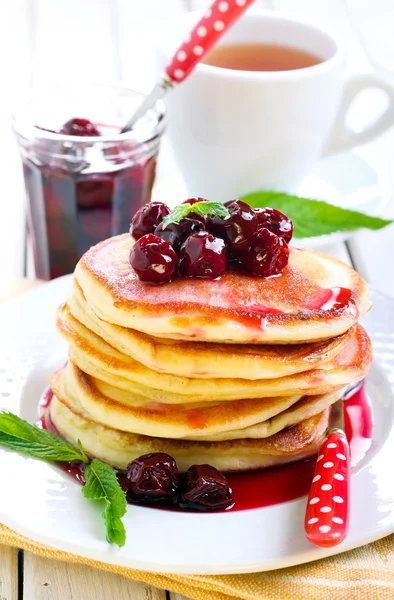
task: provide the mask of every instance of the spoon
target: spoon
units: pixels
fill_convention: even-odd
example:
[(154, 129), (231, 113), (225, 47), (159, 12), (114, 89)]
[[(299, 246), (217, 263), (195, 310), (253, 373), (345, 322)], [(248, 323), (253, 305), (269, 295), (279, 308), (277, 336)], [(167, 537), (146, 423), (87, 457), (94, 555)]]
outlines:
[(167, 90), (184, 81), (203, 57), (232, 25), (255, 0), (215, 0), (211, 5), (183, 43), (179, 46), (170, 62), (153, 88), (123, 128), (120, 133), (128, 132), (134, 125), (158, 100), (164, 96)]

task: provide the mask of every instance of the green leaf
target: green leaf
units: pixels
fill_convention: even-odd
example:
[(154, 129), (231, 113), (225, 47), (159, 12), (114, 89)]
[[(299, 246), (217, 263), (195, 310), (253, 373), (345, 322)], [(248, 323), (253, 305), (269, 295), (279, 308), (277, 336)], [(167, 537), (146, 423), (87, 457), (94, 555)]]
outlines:
[(106, 540), (110, 543), (115, 543), (120, 547), (124, 546), (126, 539), (126, 533), (123, 523), (121, 519), (126, 512), (126, 506), (127, 506), (125, 494), (120, 485), (117, 478), (116, 471), (110, 466), (95, 459), (85, 469), (85, 478), (86, 482), (83, 488), (83, 493), (86, 498), (93, 500), (104, 500), (106, 504), (103, 514), (103, 518), (106, 526), (107, 534)]
[(170, 214), (163, 218), (163, 227), (165, 227), (171, 223), (178, 223), (191, 212), (201, 215), (225, 217), (228, 217), (230, 213), (227, 209), (221, 202), (202, 201), (194, 204), (182, 204), (175, 207)]
[(307, 238), (344, 231), (350, 231), (363, 228), (378, 230), (392, 223), (393, 221), (370, 216), (356, 211), (341, 208), (330, 204), (326, 202), (304, 198), (277, 191), (260, 191), (243, 196), (241, 199), (254, 207), (270, 207), (278, 209), (292, 219), (294, 226), (294, 235), (298, 238)]
[(6, 412), (0, 412), (0, 445), (12, 450), (20, 452), (28, 456), (48, 461), (81, 462), (88, 462), (88, 458), (84, 452), (78, 441), (79, 449), (74, 447), (56, 435), (31, 424), (16, 415)]

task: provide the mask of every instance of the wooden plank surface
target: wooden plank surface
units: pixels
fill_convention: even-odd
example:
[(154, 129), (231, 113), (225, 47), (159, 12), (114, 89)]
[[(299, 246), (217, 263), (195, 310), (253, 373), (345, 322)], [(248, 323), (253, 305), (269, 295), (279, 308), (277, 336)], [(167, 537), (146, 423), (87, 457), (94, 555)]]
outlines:
[(131, 582), (120, 576), (99, 571), (95, 569), (80, 565), (74, 565), (44, 558), (25, 552), (24, 571), (23, 600), (140, 600), (166, 600), (166, 592), (145, 585)]
[(0, 600), (18, 600), (18, 549), (12, 548), (0, 545)]

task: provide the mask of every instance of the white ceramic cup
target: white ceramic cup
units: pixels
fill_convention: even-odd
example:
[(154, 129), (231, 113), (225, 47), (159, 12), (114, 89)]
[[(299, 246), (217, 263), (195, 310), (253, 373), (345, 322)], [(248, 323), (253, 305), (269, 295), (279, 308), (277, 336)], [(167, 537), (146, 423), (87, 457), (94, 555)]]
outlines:
[[(314, 66), (290, 71), (264, 72), (232, 70), (199, 63), (189, 78), (167, 94), (166, 103), (168, 110), (168, 135), (189, 194), (222, 201), (261, 189), (277, 189), (296, 192), (304, 176), (319, 157), (343, 151), (372, 139), (394, 124), (394, 87), (377, 74), (359, 75), (345, 81), (345, 51), (341, 44), (329, 33), (312, 24), (262, 11), (249, 11), (221, 38), (220, 45), (235, 43), (262, 43), (284, 45), (305, 50), (321, 58), (322, 62)], [(346, 125), (346, 114), (354, 98), (366, 88), (379, 88), (387, 94), (388, 102), (385, 111), (374, 119), (361, 131), (350, 131)], [(167, 22), (156, 37), (156, 49), (158, 73), (162, 71), (201, 13), (190, 13)]]

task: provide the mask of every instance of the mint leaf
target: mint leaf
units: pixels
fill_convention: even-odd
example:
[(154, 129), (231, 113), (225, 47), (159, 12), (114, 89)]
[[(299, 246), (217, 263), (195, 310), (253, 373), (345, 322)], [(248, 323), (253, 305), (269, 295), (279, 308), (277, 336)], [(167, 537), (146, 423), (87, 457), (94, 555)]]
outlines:
[(18, 451), (28, 456), (48, 461), (81, 462), (88, 462), (89, 460), (82, 448), (79, 441), (79, 449), (72, 446), (56, 435), (31, 424), (16, 415), (6, 412), (0, 412), (0, 445), (12, 450)]
[(394, 222), (392, 221), (370, 216), (360, 212), (341, 208), (322, 201), (314, 200), (276, 191), (260, 191), (243, 196), (241, 199), (254, 207), (270, 207), (278, 209), (285, 214), (293, 221), (295, 238), (306, 238), (329, 234), (336, 232), (355, 230), (361, 228), (376, 230), (380, 229)]
[(225, 217), (228, 217), (230, 213), (227, 209), (221, 202), (205, 201), (201, 201), (192, 205), (187, 203), (176, 206), (169, 215), (163, 218), (163, 227), (165, 227), (171, 223), (178, 223), (191, 212), (201, 215)]
[(126, 512), (126, 499), (125, 494), (120, 485), (117, 478), (116, 471), (110, 466), (95, 459), (85, 469), (85, 478), (86, 482), (83, 488), (83, 493), (86, 498), (93, 500), (104, 500), (106, 504), (103, 517), (106, 526), (107, 534), (106, 538), (109, 543), (115, 543), (120, 547), (124, 546), (126, 539), (126, 533), (123, 523), (121, 519)]

